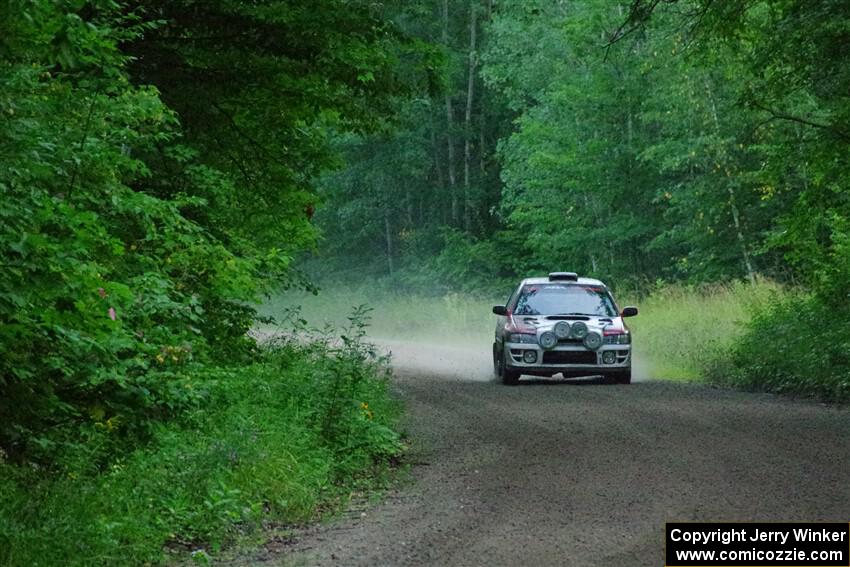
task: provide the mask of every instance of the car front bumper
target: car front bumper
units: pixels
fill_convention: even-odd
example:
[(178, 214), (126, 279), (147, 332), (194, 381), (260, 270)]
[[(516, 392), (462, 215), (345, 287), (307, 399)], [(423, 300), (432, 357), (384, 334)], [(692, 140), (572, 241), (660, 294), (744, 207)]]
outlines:
[[(627, 372), (631, 367), (631, 345), (604, 345), (596, 351), (590, 350), (580, 345), (559, 345), (552, 349), (542, 349), (538, 344), (518, 343), (504, 343), (506, 364), (510, 369), (527, 374), (550, 375), (558, 373), (575, 376)], [(529, 352), (533, 352), (533, 361), (526, 361), (526, 356), (531, 357)]]

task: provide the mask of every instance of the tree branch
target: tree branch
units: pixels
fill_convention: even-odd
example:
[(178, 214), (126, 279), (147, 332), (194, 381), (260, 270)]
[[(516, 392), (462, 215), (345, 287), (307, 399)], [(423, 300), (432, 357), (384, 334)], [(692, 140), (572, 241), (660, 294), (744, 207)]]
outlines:
[[(606, 57), (609, 49), (617, 42), (641, 28), (662, 0), (649, 0), (650, 2), (648, 8), (645, 4), (645, 0), (634, 0), (630, 9), (629, 15), (620, 25), (609, 38), (608, 43), (604, 46), (606, 50)], [(663, 0), (669, 4), (678, 0)]]
[[(82, 136), (79, 143), (79, 152), (82, 154), (88, 135), (97, 99), (100, 93), (100, 88), (98, 88), (93, 95), (92, 98), (84, 126)], [(69, 184), (67, 199), (69, 202), (72, 196), (80, 165), (82, 158), (76, 162)]]
[(777, 119), (789, 121), (829, 131), (846, 141), (850, 141), (850, 134), (838, 128), (831, 124), (823, 123), (814, 121), (807, 118), (796, 116), (782, 112), (768, 106), (754, 101), (750, 103), (756, 108), (769, 113), (773, 119)]
[(261, 143), (256, 140), (249, 135), (241, 128), (233, 117), (217, 103), (213, 102), (211, 106), (216, 109), (219, 113), (227, 119), (231, 127), (240, 137), (244, 138), (247, 142), (258, 150), (268, 160), (284, 167), (288, 167), (284, 163), (274, 156), (272, 152)]
[[(626, 18), (610, 37), (608, 42), (605, 46), (605, 60), (607, 60), (611, 47), (622, 39), (643, 28), (661, 3), (670, 5), (675, 4), (680, 0), (633, 0), (629, 14)], [(701, 25), (704, 18), (710, 10), (716, 0), (703, 0), (697, 11), (687, 15), (685, 19), (691, 22), (688, 26), (691, 36)]]

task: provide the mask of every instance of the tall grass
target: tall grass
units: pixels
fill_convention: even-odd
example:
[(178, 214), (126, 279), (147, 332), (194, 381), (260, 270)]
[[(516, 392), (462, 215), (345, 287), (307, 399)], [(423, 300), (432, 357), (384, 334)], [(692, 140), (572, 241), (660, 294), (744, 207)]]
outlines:
[[(627, 321), (634, 333), (635, 353), (649, 368), (649, 378), (658, 379), (695, 380), (704, 377), (708, 368), (727, 355), (727, 351), (746, 331), (746, 325), (753, 313), (778, 297), (788, 295), (779, 286), (763, 280), (754, 286), (743, 282), (705, 286), (666, 285), (657, 287), (640, 299), (625, 296), (617, 298), (621, 305), (639, 305), (640, 315)], [(503, 302), (505, 298), (486, 298), (454, 293), (438, 296), (418, 294), (393, 294), (363, 287), (329, 288), (315, 296), (303, 293), (291, 293), (274, 298), (262, 307), (263, 314), (279, 317), (287, 316), (290, 309), (299, 308), (301, 315), (313, 325), (339, 324), (354, 305), (367, 304), (375, 309), (370, 333), (377, 338), (413, 339), (446, 344), (468, 344), (487, 349), (492, 337), (496, 318), (491, 311), (492, 305)]]
[[(661, 285), (636, 299), (625, 294), (617, 298), (621, 305), (634, 304), (640, 308), (640, 315), (627, 321), (633, 332), (634, 355), (647, 378), (690, 381), (701, 380), (747, 389), (800, 394), (834, 400), (850, 399), (850, 318), (846, 315), (848, 308), (841, 303), (828, 305), (819, 296), (785, 288), (769, 281), (760, 280), (754, 285), (744, 282), (697, 286)], [(485, 298), (453, 293), (440, 296), (389, 293), (362, 287), (343, 289), (328, 289), (315, 296), (292, 294), (277, 298), (262, 308), (267, 315), (284, 316), (292, 306), (301, 305), (301, 314), (313, 324), (338, 323), (354, 305), (365, 303), (375, 307), (372, 335), (378, 338), (407, 339), (447, 345), (464, 345), (489, 353), (495, 322), (490, 307), (504, 298)]]
[(746, 325), (754, 312), (776, 297), (785, 293), (779, 286), (762, 280), (755, 286), (742, 282), (695, 287), (671, 285), (658, 287), (642, 300), (630, 300), (626, 302), (639, 304), (640, 315), (627, 321), (633, 331), (636, 355), (644, 358), (650, 365), (651, 377), (660, 379), (693, 380), (704, 377), (707, 369), (726, 356), (728, 350), (746, 331)]

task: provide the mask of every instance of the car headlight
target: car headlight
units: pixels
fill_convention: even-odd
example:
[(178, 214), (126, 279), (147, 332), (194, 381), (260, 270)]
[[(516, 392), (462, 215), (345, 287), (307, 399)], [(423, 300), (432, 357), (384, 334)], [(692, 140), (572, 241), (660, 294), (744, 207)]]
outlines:
[(630, 344), (631, 342), (630, 333), (628, 332), (621, 333), (604, 336), (604, 344), (610, 345), (625, 344)]
[(537, 362), (537, 352), (533, 350), (525, 350), (523, 353), (523, 362), (530, 364)]
[(616, 351), (611, 350), (603, 351), (603, 364), (614, 364), (616, 361)]
[(539, 335), (538, 340), (541, 347), (545, 349), (550, 349), (554, 347), (557, 343), (557, 338), (555, 334), (551, 331), (545, 331)]
[(554, 333), (558, 339), (565, 339), (569, 337), (570, 331), (570, 324), (565, 321), (559, 321), (554, 327)]
[(586, 334), (583, 340), (585, 347), (591, 350), (596, 350), (602, 346), (603, 342), (603, 338), (601, 334), (595, 331), (591, 331)]
[(522, 333), (511, 333), (508, 338), (508, 342), (515, 343), (519, 343), (532, 344), (536, 342), (536, 338), (535, 335)]
[(583, 339), (588, 333), (588, 328), (586, 324), (582, 322), (578, 321), (573, 323), (571, 329), (571, 337), (578, 339)]

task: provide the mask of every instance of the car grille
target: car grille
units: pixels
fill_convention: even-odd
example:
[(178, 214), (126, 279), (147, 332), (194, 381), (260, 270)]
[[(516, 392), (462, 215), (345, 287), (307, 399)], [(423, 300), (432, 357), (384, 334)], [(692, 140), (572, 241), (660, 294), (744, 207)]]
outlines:
[(558, 339), (558, 344), (566, 344), (581, 345), (582, 343), (582, 339), (570, 338), (566, 338), (562, 339)]
[(593, 351), (548, 351), (543, 353), (543, 364), (597, 364), (597, 354)]

